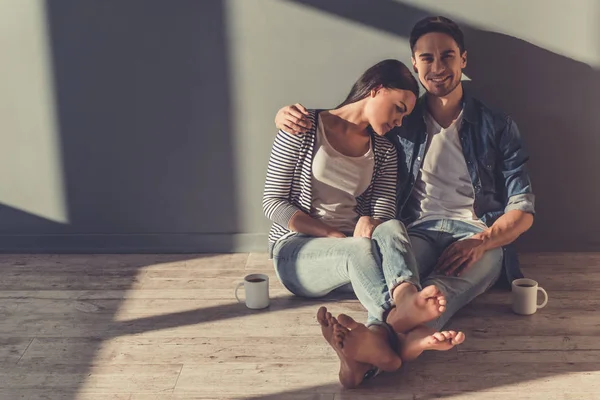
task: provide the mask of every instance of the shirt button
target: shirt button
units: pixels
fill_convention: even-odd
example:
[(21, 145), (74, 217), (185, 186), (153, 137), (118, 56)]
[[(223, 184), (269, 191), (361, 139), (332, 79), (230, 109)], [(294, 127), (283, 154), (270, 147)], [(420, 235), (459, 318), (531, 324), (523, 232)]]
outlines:
[(417, 160), (420, 161), (421, 159), (420, 155), (418, 158), (417, 156)]

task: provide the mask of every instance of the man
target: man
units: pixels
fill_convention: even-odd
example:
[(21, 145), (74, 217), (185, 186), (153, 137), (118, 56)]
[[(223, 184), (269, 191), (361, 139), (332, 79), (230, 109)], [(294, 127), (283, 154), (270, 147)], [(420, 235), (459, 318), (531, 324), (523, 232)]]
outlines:
[[(399, 159), (398, 184), (398, 218), (407, 226), (414, 254), (418, 264), (423, 287), (434, 284), (444, 293), (447, 303), (445, 312), (429, 325), (439, 330), (458, 310), (491, 287), (502, 275), (507, 282), (522, 276), (512, 242), (533, 225), (534, 197), (526, 166), (528, 157), (523, 148), (517, 126), (509, 116), (493, 110), (464, 92), (461, 77), (468, 60), (463, 33), (454, 22), (444, 17), (428, 17), (418, 22), (411, 31), (410, 40), (413, 67), (426, 91), (411, 114), (398, 126), (388, 133), (388, 139), (396, 145)], [(290, 132), (302, 132), (310, 127), (304, 107), (297, 104), (280, 109), (275, 120), (277, 128)]]

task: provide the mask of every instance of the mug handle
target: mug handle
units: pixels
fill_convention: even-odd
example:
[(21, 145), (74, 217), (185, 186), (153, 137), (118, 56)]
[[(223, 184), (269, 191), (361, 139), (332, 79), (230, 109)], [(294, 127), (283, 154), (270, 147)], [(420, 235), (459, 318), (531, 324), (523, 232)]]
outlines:
[(241, 282), (236, 286), (235, 292), (234, 293), (236, 298), (239, 303), (244, 303), (238, 296), (238, 292), (239, 288), (243, 286), (244, 284), (245, 283)]
[(538, 291), (541, 291), (544, 295), (545, 298), (542, 304), (541, 305), (537, 305), (537, 309), (540, 309), (547, 305), (548, 300), (548, 296), (547, 293), (542, 287), (538, 287)]

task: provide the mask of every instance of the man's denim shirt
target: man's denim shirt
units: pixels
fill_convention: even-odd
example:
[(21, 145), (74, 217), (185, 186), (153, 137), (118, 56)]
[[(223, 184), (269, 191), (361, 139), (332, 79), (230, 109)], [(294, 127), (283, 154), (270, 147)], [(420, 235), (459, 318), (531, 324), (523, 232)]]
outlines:
[[(523, 148), (519, 131), (516, 125), (508, 115), (491, 110), (481, 102), (465, 94), (463, 98), (463, 121), (459, 133), (463, 152), (474, 189), (474, 212), (487, 226), (491, 226), (505, 212), (516, 209), (534, 214), (534, 197), (530, 180), (526, 167), (528, 156)], [(396, 145), (399, 160), (398, 183), (398, 218), (407, 225), (414, 220), (406, 206), (412, 191), (423, 161), (427, 140), (426, 126), (423, 118), (426, 104), (424, 95), (419, 100), (413, 112), (405, 120), (402, 126), (394, 129), (387, 134), (388, 139)], [(513, 244), (503, 247), (505, 273), (506, 283), (523, 276), (520, 270), (518, 258)]]

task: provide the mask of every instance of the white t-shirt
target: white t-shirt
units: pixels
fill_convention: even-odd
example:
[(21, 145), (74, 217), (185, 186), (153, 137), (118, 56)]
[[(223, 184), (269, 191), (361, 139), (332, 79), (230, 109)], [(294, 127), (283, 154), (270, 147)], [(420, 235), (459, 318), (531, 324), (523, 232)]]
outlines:
[(353, 232), (358, 219), (358, 214), (356, 210), (356, 197), (360, 196), (369, 186), (371, 182), (374, 168), (374, 155), (371, 142), (368, 150), (364, 155), (357, 157), (346, 156), (334, 149), (327, 139), (321, 119), (318, 119), (316, 143), (312, 165), (312, 205), (311, 216), (318, 219), (342, 232)]
[(459, 131), (462, 121), (462, 110), (456, 120), (447, 128), (441, 127), (428, 112), (425, 116), (429, 143), (410, 200), (410, 210), (417, 219), (410, 225), (412, 226), (428, 220), (441, 219), (448, 219), (465, 221), (485, 229), (486, 225), (477, 218), (473, 208), (474, 200), (474, 192), (471, 179), (468, 171), (459, 136)]

